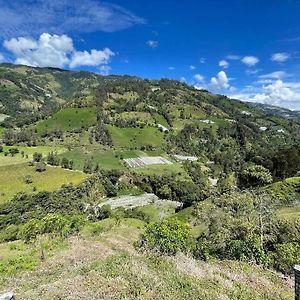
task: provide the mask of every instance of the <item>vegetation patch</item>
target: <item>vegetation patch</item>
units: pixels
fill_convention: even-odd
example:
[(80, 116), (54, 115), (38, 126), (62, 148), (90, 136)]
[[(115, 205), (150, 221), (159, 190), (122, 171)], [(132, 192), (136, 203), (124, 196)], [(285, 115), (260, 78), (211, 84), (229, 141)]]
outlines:
[(41, 121), (36, 124), (35, 129), (39, 135), (45, 134), (47, 132), (54, 130), (71, 131), (82, 128), (87, 128), (96, 124), (96, 107), (87, 107), (85, 108), (66, 108), (59, 111), (52, 116), (48, 119)]
[(137, 148), (139, 149), (144, 146), (161, 147), (165, 143), (164, 139), (164, 135), (156, 128), (151, 127), (139, 128), (120, 128), (113, 126), (107, 126), (107, 127), (111, 134), (113, 141), (115, 147), (131, 149), (129, 148)]

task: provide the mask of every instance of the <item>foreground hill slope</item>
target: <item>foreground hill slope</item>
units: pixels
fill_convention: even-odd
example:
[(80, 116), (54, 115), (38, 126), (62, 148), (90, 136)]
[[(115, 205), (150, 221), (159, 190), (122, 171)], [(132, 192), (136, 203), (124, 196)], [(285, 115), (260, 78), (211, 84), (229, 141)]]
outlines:
[[(73, 236), (63, 243), (58, 241), (50, 243), (45, 251), (45, 259), (42, 263), (39, 259), (40, 252), (38, 243), (32, 246), (30, 257), (20, 242), (14, 242), (1, 247), (4, 257), (2, 271), (9, 269), (13, 276), (4, 278), (0, 275), (1, 285), (1, 291), (13, 289), (18, 299), (33, 299), (37, 298), (48, 299), (130, 299), (223, 299), (270, 299), (274, 300), (293, 299), (292, 281), (277, 274), (257, 266), (253, 266), (240, 262), (214, 260), (206, 262), (196, 260), (181, 254), (171, 257), (138, 252), (133, 246), (144, 223), (125, 218), (119, 226), (109, 219), (95, 223), (93, 227), (86, 226), (78, 236)], [(21, 272), (17, 270), (17, 263), (22, 264), (21, 256), (24, 263), (31, 264), (32, 271)], [(100, 233), (90, 229), (97, 227), (101, 229)], [(4, 253), (10, 249), (10, 259)], [(5, 269), (4, 265), (10, 262), (11, 266)]]

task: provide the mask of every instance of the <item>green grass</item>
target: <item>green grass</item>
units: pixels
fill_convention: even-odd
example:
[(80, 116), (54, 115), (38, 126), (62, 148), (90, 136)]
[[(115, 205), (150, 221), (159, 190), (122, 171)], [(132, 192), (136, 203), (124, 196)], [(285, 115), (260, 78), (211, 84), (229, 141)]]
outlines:
[(157, 123), (162, 125), (168, 128), (170, 127), (170, 126), (166, 120), (163, 116), (157, 113), (156, 112), (153, 116)]
[(26, 243), (20, 240), (12, 242), (4, 243), (0, 243), (0, 285), (6, 276), (12, 276), (22, 271), (35, 270), (40, 263), (40, 246), (42, 243), (46, 257), (52, 256), (53, 254), (66, 248), (66, 241), (55, 239), (51, 239), (46, 236), (39, 240), (32, 243)]
[[(42, 153), (45, 158), (49, 152), (52, 151), (59, 153), (62, 153), (67, 150), (61, 147), (57, 147), (39, 146), (35, 147), (15, 146), (3, 146), (3, 151), (0, 155), (0, 167), (3, 166), (13, 165), (20, 164), (24, 163), (30, 159), (32, 159), (33, 155), (35, 152)], [(5, 157), (4, 152), (8, 152), (10, 148), (15, 148), (19, 149), (19, 153), (15, 154), (12, 158), (9, 154)], [(24, 154), (24, 158), (21, 153), (23, 150)], [(28, 159), (26, 159), (26, 154), (28, 157)]]
[(92, 151), (88, 152), (83, 150), (83, 149), (78, 148), (71, 151), (66, 152), (60, 155), (60, 157), (65, 157), (74, 161), (74, 169), (78, 170), (82, 170), (85, 162), (87, 159), (91, 159), (94, 166), (98, 163), (100, 168), (107, 169), (112, 169), (121, 170), (125, 169), (125, 168), (121, 161), (112, 150), (104, 151)]
[(161, 147), (165, 143), (164, 139), (164, 135), (156, 128), (151, 127), (139, 128), (120, 128), (113, 126), (106, 126), (110, 132), (112, 136), (113, 142), (115, 147), (122, 148), (139, 148), (143, 146), (150, 145), (157, 147)]
[(288, 219), (296, 219), (300, 218), (300, 206), (293, 206), (291, 207), (283, 207), (278, 209), (276, 213), (280, 217)]
[[(58, 189), (64, 184), (72, 183), (76, 185), (80, 183), (84, 179), (88, 176), (81, 172), (75, 171), (65, 170), (59, 167), (53, 167), (47, 166), (47, 171), (40, 173), (35, 171), (35, 167), (31, 167), (26, 164), (20, 164), (13, 166), (4, 166), (0, 167), (0, 174), (1, 178), (0, 185), (0, 203), (10, 200), (16, 193), (21, 192), (33, 192), (33, 188), (35, 187), (37, 192), (40, 191), (53, 191)], [(24, 179), (26, 175), (31, 175), (33, 183), (26, 184)]]
[(38, 122), (35, 126), (38, 134), (40, 135), (48, 130), (56, 129), (60, 129), (64, 131), (70, 131), (84, 127), (89, 127), (95, 125), (96, 121), (96, 107), (87, 107), (85, 108), (68, 108), (60, 110), (51, 117), (49, 119)]

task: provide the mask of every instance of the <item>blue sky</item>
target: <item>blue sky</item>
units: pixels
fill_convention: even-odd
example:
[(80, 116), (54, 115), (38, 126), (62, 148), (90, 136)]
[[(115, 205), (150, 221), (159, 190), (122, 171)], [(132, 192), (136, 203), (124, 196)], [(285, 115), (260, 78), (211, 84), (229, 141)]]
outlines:
[(0, 60), (36, 66), (51, 66), (77, 70), (88, 70), (103, 74), (127, 74), (150, 78), (166, 77), (184, 81), (192, 85), (243, 100), (273, 104), (293, 109), (300, 109), (300, 0), (224, 0), (196, 1), (146, 0), (104, 2), (95, 0), (76, 1), (66, 0), (44, 0), (6, 1), (0, 0)]

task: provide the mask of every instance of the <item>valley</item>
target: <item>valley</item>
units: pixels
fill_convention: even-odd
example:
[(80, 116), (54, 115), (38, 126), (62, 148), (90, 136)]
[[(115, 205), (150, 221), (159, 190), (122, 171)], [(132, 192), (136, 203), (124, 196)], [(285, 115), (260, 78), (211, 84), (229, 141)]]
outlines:
[[(86, 299), (92, 293), (98, 297), (128, 299), (217, 299), (215, 295), (224, 295), (223, 299), (292, 299), (292, 281), (293, 267), (300, 259), (300, 123), (296, 120), (220, 95), (173, 80), (151, 80), (127, 76), (103, 76), (92, 73), (0, 64), (0, 116), (5, 115), (0, 121), (0, 284), (4, 289), (13, 288), (19, 300), (37, 297), (54, 300), (59, 294), (70, 300), (73, 292)], [(158, 288), (161, 296), (157, 298), (154, 294)]]

